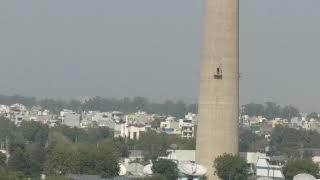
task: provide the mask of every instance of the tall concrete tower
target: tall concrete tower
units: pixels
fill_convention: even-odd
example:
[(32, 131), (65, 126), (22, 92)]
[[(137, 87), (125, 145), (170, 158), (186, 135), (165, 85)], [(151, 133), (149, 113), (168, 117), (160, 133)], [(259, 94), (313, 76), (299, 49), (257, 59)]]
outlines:
[(197, 146), (196, 157), (197, 163), (205, 166), (208, 170), (208, 180), (214, 180), (218, 179), (214, 174), (213, 163), (216, 157), (225, 153), (232, 153), (234, 154), (238, 152), (238, 124), (239, 102), (239, 0), (205, 0), (205, 18), (203, 59), (201, 75), (200, 95), (199, 102), (199, 118), (197, 134)]

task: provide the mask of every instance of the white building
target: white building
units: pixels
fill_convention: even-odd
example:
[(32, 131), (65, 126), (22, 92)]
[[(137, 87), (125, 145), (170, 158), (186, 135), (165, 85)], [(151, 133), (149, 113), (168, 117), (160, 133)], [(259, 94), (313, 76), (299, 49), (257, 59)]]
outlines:
[(241, 152), (240, 155), (242, 158), (246, 160), (249, 168), (248, 169), (248, 170), (250, 174), (254, 174), (255, 172), (256, 166), (258, 162), (258, 160), (262, 158), (267, 159), (269, 158), (267, 157), (266, 153), (254, 152)]
[(27, 112), (27, 110), (26, 106), (25, 106), (21, 104), (17, 104), (19, 103), (15, 104), (14, 104), (10, 106), (10, 110), (15, 112), (23, 114)]
[(80, 114), (65, 114), (62, 121), (62, 124), (68, 126), (72, 127), (76, 127), (80, 128), (80, 123), (81, 119), (79, 118), (81, 118)]
[(5, 105), (0, 105), (0, 114), (6, 114), (10, 113), (10, 107)]
[(275, 180), (284, 180), (285, 178), (282, 172), (282, 168), (280, 166), (274, 165), (270, 165), (267, 159), (268, 158), (260, 158), (257, 163), (256, 166), (256, 174), (257, 178), (268, 177), (266, 178), (271, 178)]
[(114, 136), (117, 137), (121, 137), (133, 139), (139, 139), (142, 132), (146, 132), (147, 130), (146, 125), (141, 123), (129, 123), (128, 117), (126, 115), (126, 119), (125, 123), (116, 123), (115, 125), (114, 132)]
[(180, 119), (179, 122), (179, 128), (181, 133), (181, 137), (184, 138), (193, 138), (195, 135), (195, 130), (193, 120), (187, 119)]
[(68, 114), (75, 114), (75, 112), (71, 110), (65, 109), (60, 112), (60, 116), (63, 117)]
[(176, 121), (174, 117), (168, 117), (166, 120), (160, 123), (160, 127), (165, 133), (170, 134), (181, 134), (180, 128), (179, 124), (180, 125), (178, 121)]

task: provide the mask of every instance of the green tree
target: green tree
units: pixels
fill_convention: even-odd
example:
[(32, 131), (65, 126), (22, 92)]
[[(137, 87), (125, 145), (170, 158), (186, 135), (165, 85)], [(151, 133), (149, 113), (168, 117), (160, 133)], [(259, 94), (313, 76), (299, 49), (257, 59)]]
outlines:
[(22, 122), (20, 127), (18, 129), (22, 134), (24, 138), (24, 139), (28, 141), (28, 143), (35, 143), (41, 145), (45, 145), (48, 139), (49, 128), (48, 126), (41, 123), (32, 121), (28, 122), (24, 121), (25, 122)]
[(153, 161), (153, 165), (152, 168), (153, 173), (161, 175), (167, 178), (167, 180), (176, 180), (178, 177), (179, 171), (176, 163), (170, 160), (162, 159), (157, 160)]
[(296, 117), (300, 117), (300, 113), (298, 109), (297, 108), (290, 105), (287, 106), (286, 105), (283, 109), (282, 107), (281, 113), (281, 117), (290, 121), (292, 118)]
[(44, 172), (48, 174), (49, 175), (64, 175), (70, 173), (76, 173), (78, 168), (77, 166), (79, 158), (77, 155), (77, 151), (75, 145), (71, 142), (65, 137), (61, 134), (56, 132), (54, 132), (50, 134), (49, 139), (49, 145), (46, 150), (46, 153), (44, 165)]
[(2, 165), (2, 167), (6, 165), (6, 161), (7, 157), (6, 155), (0, 152), (0, 168)]
[(0, 142), (4, 142), (8, 139), (11, 139), (13, 136), (15, 131), (15, 127), (14, 123), (9, 120), (5, 118), (0, 116)]
[(99, 145), (96, 151), (96, 157), (97, 159), (95, 167), (97, 173), (103, 175), (101, 176), (105, 178), (108, 177), (113, 177), (118, 176), (120, 168), (119, 165), (119, 155), (117, 151), (118, 149), (113, 145), (112, 141), (105, 141)]
[(22, 173), (18, 172), (11, 171), (6, 168), (2, 167), (0, 167), (0, 178), (4, 180), (25, 180), (27, 179)]
[(128, 157), (129, 155), (129, 146), (126, 141), (126, 139), (122, 138), (115, 138), (114, 137), (113, 142), (115, 146), (118, 150), (118, 153), (119, 151), (121, 157)]
[(149, 131), (145, 133), (142, 133), (140, 139), (137, 144), (134, 145), (138, 147), (136, 147), (134, 148), (142, 150), (145, 160), (154, 160), (161, 156), (165, 156), (167, 155), (167, 151), (169, 148), (170, 144), (171, 143), (167, 141), (168, 135), (163, 133), (160, 133), (160, 134), (154, 131)]
[(301, 129), (299, 130), (282, 126), (276, 126), (278, 127), (274, 128), (271, 134), (271, 140), (270, 144), (274, 152), (281, 152), (286, 153), (289, 157), (293, 157), (294, 158), (302, 154), (298, 151), (305, 148), (320, 148), (320, 135), (318, 132), (314, 131), (305, 130)]
[(280, 106), (273, 102), (267, 102), (265, 103), (264, 112), (264, 117), (265, 117), (270, 120), (275, 118), (277, 117), (281, 117), (281, 106)]
[(218, 157), (214, 160), (214, 166), (216, 170), (215, 174), (224, 180), (247, 180), (248, 176), (247, 168), (247, 164), (245, 160), (240, 157), (239, 155), (225, 154)]
[(31, 175), (32, 174), (31, 169), (30, 158), (28, 154), (26, 153), (24, 149), (19, 148), (17, 149), (11, 153), (11, 155), (9, 159), (8, 165), (11, 170), (18, 171), (22, 172), (27, 175)]
[(320, 172), (319, 166), (315, 163), (313, 163), (311, 159), (300, 159), (296, 160), (289, 160), (287, 164), (283, 167), (283, 172), (287, 180), (292, 180), (295, 175), (297, 175), (301, 173), (307, 173), (312, 175), (316, 177), (319, 177), (319, 170)]
[(262, 116), (264, 113), (264, 106), (260, 104), (250, 103), (251, 104), (247, 104), (243, 106), (243, 110), (242, 114), (247, 115), (252, 117), (255, 116)]
[(43, 171), (43, 167), (45, 159), (45, 150), (43, 146), (36, 144), (31, 144), (26, 146), (25, 152), (27, 155), (29, 167), (29, 173), (26, 175), (29, 175), (33, 178), (39, 178)]
[(262, 135), (258, 135), (254, 133), (250, 130), (248, 129), (240, 128), (239, 131), (239, 144), (240, 152), (255, 152), (265, 148), (268, 144), (268, 143), (267, 139), (263, 136)]

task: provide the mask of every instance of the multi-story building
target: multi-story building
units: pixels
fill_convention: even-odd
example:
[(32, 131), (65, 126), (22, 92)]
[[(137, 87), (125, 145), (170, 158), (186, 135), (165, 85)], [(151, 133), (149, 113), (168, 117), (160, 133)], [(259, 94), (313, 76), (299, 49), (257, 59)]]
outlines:
[(160, 127), (165, 133), (170, 134), (181, 134), (180, 127), (180, 123), (177, 121), (176, 121), (174, 117), (168, 117), (166, 120), (160, 123)]
[(117, 137), (122, 137), (132, 139), (139, 139), (142, 132), (146, 132), (147, 129), (145, 124), (141, 123), (130, 123), (127, 115), (125, 119), (125, 122), (116, 123), (115, 125), (114, 132), (114, 136)]
[(195, 129), (193, 121), (189, 119), (180, 119), (179, 122), (179, 126), (181, 134), (181, 137), (184, 138), (193, 138), (195, 135)]

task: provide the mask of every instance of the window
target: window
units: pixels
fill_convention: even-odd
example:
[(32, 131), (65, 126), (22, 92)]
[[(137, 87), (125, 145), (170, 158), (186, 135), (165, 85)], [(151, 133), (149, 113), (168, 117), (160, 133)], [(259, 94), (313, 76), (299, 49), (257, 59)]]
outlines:
[(217, 67), (216, 70), (214, 77), (216, 79), (222, 79), (223, 78), (223, 74), (222, 69), (221, 67)]

